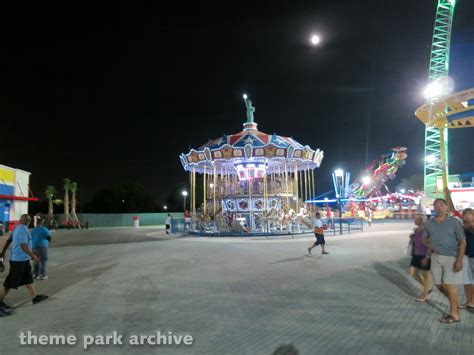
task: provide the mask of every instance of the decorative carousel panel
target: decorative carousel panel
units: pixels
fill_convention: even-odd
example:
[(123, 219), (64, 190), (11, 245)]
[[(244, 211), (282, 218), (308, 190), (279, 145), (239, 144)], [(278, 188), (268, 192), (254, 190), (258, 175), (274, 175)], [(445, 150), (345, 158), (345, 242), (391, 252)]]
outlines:
[(265, 152), (265, 156), (268, 158), (273, 158), (275, 155), (277, 147), (276, 149), (276, 147), (272, 145), (269, 145), (264, 148)]
[(262, 148), (256, 148), (254, 151), (254, 156), (258, 156), (259, 157), (264, 156), (264, 149)]
[(210, 149), (206, 147), (204, 150), (204, 153), (206, 160), (210, 161), (212, 160), (211, 157), (211, 153)]
[(248, 160), (249, 159), (252, 157), (252, 145), (250, 144), (246, 144), (244, 150), (245, 148), (245, 156)]
[(188, 163), (185, 157), (181, 156), (180, 157), (180, 161), (184, 169), (186, 169), (188, 165)]
[(277, 209), (277, 210), (280, 209), (280, 199), (276, 198), (271, 198), (269, 201), (270, 208)]
[(240, 149), (234, 149), (233, 152), (233, 156), (236, 157), (243, 157), (243, 151)]
[(188, 157), (188, 161), (191, 163), (195, 163), (199, 162), (199, 154), (195, 151), (193, 151)]
[(295, 150), (293, 146), (289, 146), (287, 150), (287, 159), (289, 159), (289, 160), (293, 158), (293, 155)]
[(253, 210), (258, 211), (262, 211), (264, 207), (264, 200), (262, 199), (257, 199), (253, 200)]
[(313, 160), (317, 165), (319, 167), (324, 156), (324, 152), (318, 149), (316, 152), (315, 156)]
[(223, 156), (221, 152), (221, 151), (218, 150), (211, 153), (213, 153), (213, 158), (216, 159), (221, 159)]
[(230, 159), (232, 158), (233, 150), (230, 146), (226, 146), (220, 149), (220, 150), (222, 154), (224, 159)]
[(279, 147), (276, 151), (276, 156), (280, 157), (284, 157), (285, 155), (285, 150), (280, 148)]
[(293, 157), (296, 159), (300, 159), (302, 155), (302, 151), (298, 149), (294, 151)]
[(224, 201), (224, 204), (225, 210), (232, 212), (235, 212), (236, 210), (236, 205), (235, 200), (231, 199), (228, 199)]
[(238, 202), (238, 210), (241, 211), (248, 211), (249, 209), (249, 204), (248, 199), (239, 199)]

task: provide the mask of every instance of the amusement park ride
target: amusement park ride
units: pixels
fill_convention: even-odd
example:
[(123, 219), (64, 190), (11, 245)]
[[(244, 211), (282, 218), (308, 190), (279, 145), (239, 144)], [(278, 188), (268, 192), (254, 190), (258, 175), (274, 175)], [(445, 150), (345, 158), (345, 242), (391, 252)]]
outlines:
[[(192, 149), (186, 154), (181, 154), (180, 159), (184, 169), (190, 173), (190, 206), (192, 218), (192, 229), (199, 230), (208, 220), (213, 220), (215, 228), (222, 232), (238, 231), (242, 228), (248, 232), (259, 231), (265, 233), (271, 233), (284, 229), (288, 231), (296, 221), (298, 232), (302, 223), (309, 224), (309, 215), (301, 203), (315, 194), (314, 169), (319, 167), (324, 156), (323, 151), (302, 145), (290, 137), (263, 133), (257, 129), (257, 124), (254, 120), (254, 108), (251, 101), (244, 95), (247, 114), (247, 119), (241, 132), (211, 140), (197, 149)], [(201, 206), (197, 206), (198, 197), (195, 192), (201, 185), (203, 193)]]
[(474, 88), (451, 94), (451, 83), (449, 77), (449, 60), (451, 32), (456, 0), (439, 0), (438, 3), (431, 50), (429, 72), (429, 84), (425, 92), (427, 103), (416, 110), (415, 114), (425, 125), (425, 149), (424, 188), (425, 196), (431, 200), (442, 196), (451, 201), (448, 188), (448, 129), (472, 127), (474, 123)]
[[(260, 132), (254, 119), (254, 108), (251, 101), (244, 95), (247, 114), (247, 119), (241, 132), (211, 140), (199, 148), (179, 156), (184, 169), (189, 172), (191, 223), (191, 231), (203, 230), (205, 224), (208, 231), (212, 219), (214, 231), (225, 232), (241, 231), (261, 233), (273, 233), (284, 230), (293, 232), (294, 224), (298, 233), (302, 225), (306, 225), (311, 229), (309, 222), (309, 206), (319, 203), (337, 202), (342, 217), (341, 206), (345, 203), (346, 212), (352, 208), (352, 216), (358, 203), (365, 202), (359, 206), (359, 211), (384, 201), (380, 191), (387, 181), (394, 178), (398, 169), (405, 164), (408, 150), (404, 147), (395, 147), (366, 167), (367, 176), (349, 184), (350, 174), (339, 176), (333, 175), (336, 199), (316, 200), (315, 195), (314, 170), (319, 167), (324, 156), (323, 151), (311, 149), (288, 137)], [(426, 197), (432, 200), (443, 195), (450, 201), (447, 182), (448, 172), (448, 128), (464, 128), (474, 126), (474, 88), (451, 94), (448, 74), (450, 42), (455, 0), (439, 0), (437, 10), (431, 50), (429, 72), (429, 84), (425, 94), (428, 102), (416, 110), (416, 115), (425, 125), (425, 146), (424, 191)], [(401, 200), (411, 200), (409, 209), (415, 209), (421, 196), (392, 194), (385, 199), (397, 204)], [(197, 207), (197, 191), (202, 189), (202, 203)]]

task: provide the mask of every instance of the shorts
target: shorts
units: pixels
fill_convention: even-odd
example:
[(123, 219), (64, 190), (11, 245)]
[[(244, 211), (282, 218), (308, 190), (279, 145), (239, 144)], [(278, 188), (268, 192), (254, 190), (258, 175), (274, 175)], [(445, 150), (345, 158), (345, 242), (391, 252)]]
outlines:
[(171, 228), (171, 225), (169, 224), (165, 224), (166, 231), (167, 230)]
[(10, 261), (10, 268), (9, 273), (4, 282), (4, 287), (8, 289), (16, 289), (21, 286), (26, 285), (33, 284), (33, 280), (31, 266), (30, 261)]
[(465, 285), (474, 284), (474, 257), (470, 258), (468, 256), (464, 256), (463, 261), (463, 280)]
[(324, 234), (321, 234), (315, 233), (316, 241), (314, 245), (325, 245), (325, 243)]
[(410, 265), (415, 268), (425, 271), (429, 271), (430, 269), (431, 260), (429, 259), (428, 258), (428, 263), (425, 265), (423, 265), (421, 261), (423, 260), (425, 256), (419, 255), (413, 255), (411, 261)]
[(436, 285), (447, 284), (451, 284), (455, 285), (458, 284), (462, 284), (463, 280), (462, 275), (462, 271), (454, 273), (453, 268), (456, 258), (457, 257), (451, 256), (447, 256), (433, 253), (431, 259), (431, 269), (433, 280)]

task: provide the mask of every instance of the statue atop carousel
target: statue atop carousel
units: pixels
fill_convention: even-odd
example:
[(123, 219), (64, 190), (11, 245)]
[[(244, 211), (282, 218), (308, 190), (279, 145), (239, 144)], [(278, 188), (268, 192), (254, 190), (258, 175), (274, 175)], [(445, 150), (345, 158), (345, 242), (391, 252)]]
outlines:
[[(302, 145), (290, 137), (264, 133), (258, 130), (254, 117), (255, 108), (249, 98), (244, 94), (247, 120), (243, 125), (243, 130), (235, 134), (227, 135), (209, 141), (200, 147), (179, 156), (184, 169), (190, 174), (190, 200), (192, 220), (192, 230), (224, 233), (228, 232), (267, 233), (290, 233), (299, 232), (304, 228), (310, 227), (310, 209), (303, 203), (315, 195), (314, 170), (319, 167), (324, 155), (323, 151)], [(197, 196), (197, 190), (202, 191), (202, 196)]]

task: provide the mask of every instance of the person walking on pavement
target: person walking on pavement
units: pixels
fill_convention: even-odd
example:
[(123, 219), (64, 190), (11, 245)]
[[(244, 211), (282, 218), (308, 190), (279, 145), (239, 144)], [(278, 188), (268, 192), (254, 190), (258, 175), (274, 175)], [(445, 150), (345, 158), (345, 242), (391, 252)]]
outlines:
[(409, 237), (412, 248), (412, 256), (409, 273), (423, 288), (422, 294), (416, 298), (416, 301), (421, 302), (425, 302), (429, 300), (429, 295), (432, 291), (430, 277), (430, 265), (429, 261), (424, 263), (421, 262), (425, 257), (428, 252), (428, 247), (423, 244), (423, 239), (427, 237), (426, 226), (427, 221), (425, 215), (418, 214), (415, 218), (415, 223), (416, 227), (413, 232)]
[(321, 245), (322, 251), (322, 255), (329, 254), (329, 253), (325, 251), (325, 247), (324, 230), (327, 229), (327, 225), (323, 224), (321, 218), (321, 213), (317, 212), (314, 219), (313, 220), (314, 233), (316, 238), (316, 240), (312, 246), (308, 248), (308, 254), (311, 255), (311, 252), (313, 248), (319, 245)]
[(465, 233), (466, 239), (466, 247), (465, 254), (463, 262), (463, 277), (465, 294), (466, 298), (466, 302), (458, 307), (462, 309), (474, 310), (474, 209), (468, 208), (463, 211), (462, 217), (463, 219), (463, 225)]
[(427, 236), (423, 241), (431, 250), (428, 251), (427, 256), (423, 259), (423, 263), (427, 264), (431, 253), (431, 270), (434, 282), (439, 291), (448, 298), (450, 305), (450, 309), (448, 314), (438, 320), (442, 323), (455, 323), (460, 321), (458, 310), (458, 297), (456, 289), (456, 284), (462, 284), (463, 257), (465, 253), (466, 242), (465, 238), (465, 234), (460, 222), (455, 218), (448, 215), (448, 204), (444, 199), (438, 198), (434, 201), (436, 216), (429, 221), (427, 225)]
[(166, 234), (170, 234), (171, 229), (172, 217), (172, 216), (169, 212), (167, 215), (166, 221), (165, 219)]
[(36, 221), (37, 225), (31, 232), (32, 240), (32, 245), (33, 253), (39, 257), (39, 261), (34, 264), (33, 272), (33, 276), (35, 279), (46, 280), (48, 279), (48, 275), (46, 274), (46, 270), (48, 259), (48, 248), (51, 241), (51, 232), (43, 225), (43, 221), (44, 220), (40, 219)]
[(39, 259), (32, 251), (31, 235), (28, 229), (28, 225), (32, 222), (29, 215), (25, 214), (20, 217), (20, 223), (13, 231), (3, 247), (0, 257), (4, 256), (11, 243), (12, 245), (10, 260), (10, 268), (9, 273), (4, 282), (4, 287), (0, 289), (0, 308), (8, 310), (12, 308), (4, 302), (5, 296), (9, 293), (10, 289), (16, 289), (20, 286), (25, 285), (31, 297), (33, 304), (36, 304), (48, 298), (48, 296), (43, 294), (38, 294), (34, 286), (30, 261), (37, 262)]

